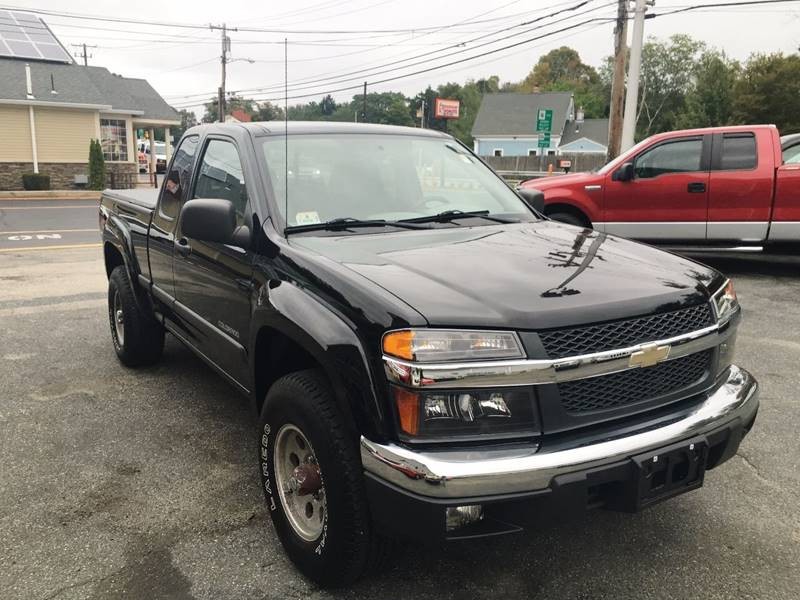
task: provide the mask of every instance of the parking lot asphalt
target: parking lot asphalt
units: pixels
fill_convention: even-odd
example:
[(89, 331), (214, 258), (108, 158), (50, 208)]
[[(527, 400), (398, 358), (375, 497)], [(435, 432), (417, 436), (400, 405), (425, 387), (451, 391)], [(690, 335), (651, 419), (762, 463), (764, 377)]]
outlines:
[(729, 598), (797, 599), (800, 593), (800, 413), (797, 409), (800, 384), (800, 259), (768, 256), (712, 256), (701, 259), (733, 276), (744, 310), (736, 361), (753, 372), (762, 384), (760, 415), (737, 456), (707, 475), (704, 488), (634, 515), (595, 511), (583, 519), (507, 537), (458, 544), (446, 548), (402, 547), (386, 569), (348, 589), (328, 593), (302, 578), (285, 557), (264, 506), (258, 480), (257, 439), (247, 401), (170, 337), (162, 362), (155, 367), (134, 371), (121, 366), (113, 353), (106, 317), (106, 282), (99, 247), (56, 250), (5, 252), (0, 262), (0, 598), (142, 598), (252, 599), (269, 598), (568, 598), (572, 599)]
[(45, 246), (61, 248), (65, 246), (96, 244), (100, 241), (97, 223), (98, 205), (96, 201), (82, 200), (1, 200), (0, 205), (0, 254), (18, 250)]

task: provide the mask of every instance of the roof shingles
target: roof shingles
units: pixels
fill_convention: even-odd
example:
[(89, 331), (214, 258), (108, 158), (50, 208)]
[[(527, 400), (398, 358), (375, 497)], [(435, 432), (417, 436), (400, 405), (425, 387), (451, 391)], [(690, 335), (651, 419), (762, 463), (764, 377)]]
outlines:
[(552, 135), (560, 135), (568, 116), (572, 96), (571, 92), (547, 92), (545, 93), (506, 93), (488, 94), (484, 96), (472, 129), (472, 137), (511, 136), (535, 136), (538, 109), (553, 109)]
[(0, 58), (0, 100), (27, 100), (25, 65), (30, 64), (33, 95), (36, 101), (45, 102), (110, 106), (115, 110), (130, 111), (139, 118), (166, 121), (180, 121), (180, 116), (145, 80), (125, 78), (111, 73), (103, 67), (86, 67), (78, 65), (48, 62), (25, 61), (11, 58)]

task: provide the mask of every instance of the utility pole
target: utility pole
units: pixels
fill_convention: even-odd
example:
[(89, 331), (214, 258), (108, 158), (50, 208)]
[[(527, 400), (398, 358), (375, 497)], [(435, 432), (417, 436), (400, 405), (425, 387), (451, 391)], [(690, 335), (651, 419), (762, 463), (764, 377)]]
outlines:
[(646, 0), (636, 0), (634, 18), (634, 24), (627, 82), (628, 81), (620, 152), (624, 152), (633, 146), (636, 126), (639, 83), (644, 32), (644, 24), (646, 8)]
[(367, 81), (364, 82), (363, 101), (362, 122), (366, 122), (367, 120)]
[(625, 70), (627, 50), (627, 21), (628, 15), (627, 8), (628, 0), (618, 0), (618, 11), (615, 29), (614, 64), (609, 120), (609, 138), (607, 154), (607, 162), (619, 156), (622, 132), (624, 96), (625, 90)]
[(231, 46), (231, 41), (227, 34), (228, 31), (238, 31), (234, 28), (228, 29), (225, 23), (221, 25), (209, 25), (210, 30), (221, 29), (221, 53), (220, 57), (221, 67), (221, 84), (218, 90), (218, 112), (219, 122), (224, 122), (225, 116), (226, 76), (226, 66), (229, 61), (228, 56)]
[(75, 56), (77, 58), (82, 58), (83, 60), (84, 66), (88, 66), (88, 58), (94, 57), (87, 52), (87, 48), (97, 48), (97, 45), (88, 45), (85, 43), (81, 44), (72, 44), (72, 46), (81, 50), (82, 48), (82, 53), (76, 53)]
[(421, 102), (421, 105), (419, 113), (420, 119), (420, 126), (421, 128), (425, 128), (425, 116), (426, 102), (424, 98)]

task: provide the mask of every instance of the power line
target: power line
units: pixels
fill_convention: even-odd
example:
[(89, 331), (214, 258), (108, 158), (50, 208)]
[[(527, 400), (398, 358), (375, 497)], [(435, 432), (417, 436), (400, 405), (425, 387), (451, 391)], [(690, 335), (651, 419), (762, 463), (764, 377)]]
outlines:
[[(294, 82), (294, 91), (308, 89), (326, 81), (332, 85), (379, 75), (429, 62), (442, 59), (493, 44), (549, 26), (610, 6), (613, 2), (561, 19), (545, 25), (539, 25), (516, 33), (467, 48), (466, 45), (479, 40), (548, 19), (561, 14), (579, 9), (594, 0), (585, 0), (566, 8), (533, 19), (480, 36), (452, 44), (444, 48), (431, 52), (416, 55), (406, 58), (383, 63), (378, 66), (361, 69), (324, 77), (317, 79), (318, 75), (311, 76)], [(254, 88), (244, 88), (236, 91), (241, 92), (273, 92), (276, 86), (270, 85)], [(417, 60), (419, 60), (398, 68), (390, 69), (383, 68)], [(458, 50), (438, 57), (432, 55), (452, 49)], [(194, 94), (194, 96), (205, 96), (209, 93)]]

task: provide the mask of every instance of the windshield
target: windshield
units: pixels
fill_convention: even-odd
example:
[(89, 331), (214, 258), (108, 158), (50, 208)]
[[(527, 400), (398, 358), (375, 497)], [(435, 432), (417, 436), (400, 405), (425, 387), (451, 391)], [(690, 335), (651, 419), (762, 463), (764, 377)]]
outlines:
[(520, 198), (482, 163), (452, 140), (396, 135), (320, 134), (290, 136), (288, 140), (288, 203), (285, 197), (285, 139), (281, 137), (264, 138), (263, 155), (279, 209), (289, 227), (327, 222), (335, 219), (382, 220), (389, 222), (433, 216), (448, 211), (488, 211), (488, 215), (507, 215), (523, 220), (534, 220), (534, 216)]

